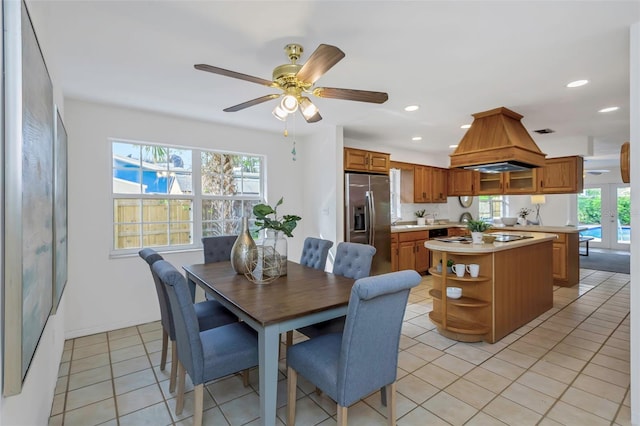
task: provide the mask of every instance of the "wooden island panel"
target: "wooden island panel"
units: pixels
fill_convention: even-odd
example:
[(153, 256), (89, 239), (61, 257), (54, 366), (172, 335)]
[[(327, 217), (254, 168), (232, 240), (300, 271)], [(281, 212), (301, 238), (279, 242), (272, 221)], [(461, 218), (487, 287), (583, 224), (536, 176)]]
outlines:
[[(428, 241), (426, 244), (432, 255), (432, 267), (429, 271), (433, 276), (433, 287), (430, 293), (433, 298), (433, 309), (429, 316), (442, 335), (455, 340), (469, 342), (485, 340), (490, 343), (494, 343), (539, 316), (553, 306), (552, 246), (555, 235), (547, 234), (539, 234), (533, 238), (516, 242), (490, 244), (466, 245)], [(473, 279), (467, 272), (463, 278), (446, 271), (437, 271), (436, 267), (441, 261), (444, 266), (448, 259), (453, 259), (455, 263), (476, 263), (480, 265), (480, 275)], [(446, 298), (446, 287), (462, 287), (462, 297), (458, 299)]]

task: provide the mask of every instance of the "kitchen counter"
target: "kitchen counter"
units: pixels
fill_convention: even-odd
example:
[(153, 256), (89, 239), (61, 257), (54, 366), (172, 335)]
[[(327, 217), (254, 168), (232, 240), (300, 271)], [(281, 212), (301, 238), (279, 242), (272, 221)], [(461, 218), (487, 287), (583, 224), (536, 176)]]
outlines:
[(534, 232), (557, 233), (577, 233), (588, 228), (584, 226), (549, 226), (527, 225), (517, 225), (513, 226), (497, 225), (497, 224), (492, 226), (492, 231), (502, 230), (509, 231), (525, 231)]
[[(423, 244), (430, 250), (433, 266), (428, 270), (433, 277), (433, 287), (429, 292), (433, 299), (433, 308), (428, 317), (436, 326), (440, 334), (454, 340), (469, 342), (479, 341), (496, 342), (553, 307), (553, 282), (552, 267), (553, 245), (557, 235), (549, 233), (507, 232), (511, 234), (525, 235), (531, 238), (514, 241), (488, 244), (469, 244), (429, 240)], [(478, 265), (479, 275), (473, 278), (467, 271), (460, 276), (437, 265), (446, 265), (449, 259), (455, 264), (468, 265)], [(447, 297), (446, 287), (461, 287), (462, 295), (458, 299)]]
[(391, 225), (391, 233), (397, 233), (418, 231), (438, 229), (459, 228), (467, 228), (466, 224), (463, 224), (455, 222), (451, 222), (444, 224), (420, 225), (415, 224), (395, 225)]
[(520, 240), (505, 242), (498, 242), (478, 244), (473, 244), (469, 242), (446, 242), (435, 239), (429, 240), (424, 243), (425, 247), (431, 250), (442, 251), (454, 251), (458, 253), (478, 254), (483, 253), (491, 253), (540, 243), (542, 241), (552, 241), (558, 238), (556, 234), (536, 232), (507, 232), (506, 230), (498, 232), (488, 232), (488, 234), (499, 234), (522, 235), (530, 238)]

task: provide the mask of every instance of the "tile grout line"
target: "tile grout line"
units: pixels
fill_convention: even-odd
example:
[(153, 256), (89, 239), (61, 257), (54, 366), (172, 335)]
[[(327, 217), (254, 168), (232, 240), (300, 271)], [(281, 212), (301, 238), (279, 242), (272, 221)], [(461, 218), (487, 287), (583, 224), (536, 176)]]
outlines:
[(118, 426), (120, 425), (120, 418), (118, 408), (118, 403), (115, 386), (115, 379), (113, 369), (113, 364), (112, 360), (111, 355), (110, 341), (109, 332), (105, 332), (105, 335), (107, 343), (107, 352), (109, 360), (109, 366), (111, 379), (111, 383), (114, 402), (115, 415), (116, 415), (115, 419)]

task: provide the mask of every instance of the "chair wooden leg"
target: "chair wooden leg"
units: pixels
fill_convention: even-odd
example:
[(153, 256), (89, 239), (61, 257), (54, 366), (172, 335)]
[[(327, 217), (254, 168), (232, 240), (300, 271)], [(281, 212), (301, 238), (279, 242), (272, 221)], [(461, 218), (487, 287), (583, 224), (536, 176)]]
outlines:
[(396, 419), (397, 415), (396, 408), (396, 381), (386, 386), (387, 404), (387, 410), (388, 426), (396, 426)]
[(243, 384), (245, 388), (249, 386), (249, 369), (245, 369), (247, 370), (243, 370), (242, 373)]
[(167, 357), (168, 347), (168, 343), (169, 337), (167, 332), (163, 328), (162, 335), (162, 348), (160, 364), (160, 370), (163, 371), (165, 370)]
[(171, 394), (175, 391), (176, 385), (177, 368), (179, 363), (178, 359), (177, 350), (177, 343), (174, 341), (171, 342), (172, 350), (172, 362), (170, 376), (169, 390)]
[(201, 426), (203, 418), (203, 395), (204, 395), (203, 391), (204, 385), (200, 384), (194, 387), (194, 409), (193, 422), (193, 426)]
[(337, 426), (347, 426), (347, 407), (343, 407), (338, 404), (337, 407)]
[(176, 414), (179, 415), (182, 413), (184, 406), (185, 377), (185, 372), (184, 368), (181, 363), (177, 360), (173, 361), (173, 362), (178, 364), (177, 379), (178, 385), (176, 401)]
[(291, 330), (286, 333), (286, 346), (287, 348), (293, 345), (293, 331)]
[(289, 366), (287, 372), (287, 387), (288, 391), (287, 412), (287, 426), (293, 426), (295, 423), (296, 397), (297, 395), (297, 372)]

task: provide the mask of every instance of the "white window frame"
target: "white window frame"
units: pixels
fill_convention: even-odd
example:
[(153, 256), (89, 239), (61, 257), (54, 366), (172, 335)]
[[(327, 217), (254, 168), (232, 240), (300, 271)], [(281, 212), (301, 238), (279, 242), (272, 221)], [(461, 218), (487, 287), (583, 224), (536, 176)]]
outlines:
[[(508, 196), (500, 195), (490, 195), (486, 196), (479, 196), (478, 199), (479, 206), (478, 209), (478, 220), (490, 221), (491, 222), (496, 219), (500, 219), (500, 217), (508, 215)], [(481, 217), (482, 205), (487, 203), (489, 204), (489, 211), (492, 217)], [(501, 211), (496, 217), (496, 213), (494, 207), (496, 203), (500, 203), (501, 207)]]
[[(215, 199), (265, 202), (266, 178), (266, 155), (198, 148), (173, 144), (161, 143), (115, 138), (109, 138), (110, 164), (109, 170), (110, 176), (111, 208), (111, 255), (116, 256), (136, 254), (143, 248), (149, 247), (160, 252), (168, 252), (198, 250), (202, 248), (202, 212), (203, 200)], [(115, 193), (113, 185), (113, 143), (119, 143), (148, 146), (156, 146), (168, 149), (181, 150), (190, 150), (192, 157), (191, 162), (192, 190), (191, 194), (145, 194)], [(154, 200), (192, 200), (192, 233), (191, 244), (156, 246), (144, 246), (144, 239), (140, 247), (130, 248), (115, 248), (115, 230), (116, 222), (114, 205), (116, 199)], [(201, 156), (202, 152), (239, 156), (257, 157), (261, 159), (261, 165), (259, 175), (259, 196), (236, 195), (224, 196), (202, 194), (202, 170)], [(143, 229), (140, 237), (144, 236)]]

